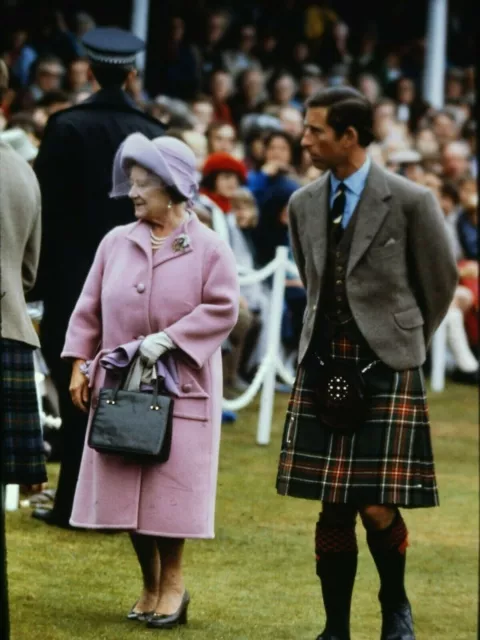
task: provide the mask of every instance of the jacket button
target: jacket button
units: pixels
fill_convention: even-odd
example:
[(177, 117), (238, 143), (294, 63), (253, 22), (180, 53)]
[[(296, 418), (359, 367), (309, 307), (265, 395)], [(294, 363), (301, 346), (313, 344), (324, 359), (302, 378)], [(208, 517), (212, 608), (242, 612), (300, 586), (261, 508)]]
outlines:
[(145, 285), (143, 283), (139, 283), (136, 288), (138, 293), (143, 293), (145, 290)]
[(182, 385), (182, 388), (183, 392), (188, 393), (192, 390), (192, 384), (188, 383), (186, 383)]

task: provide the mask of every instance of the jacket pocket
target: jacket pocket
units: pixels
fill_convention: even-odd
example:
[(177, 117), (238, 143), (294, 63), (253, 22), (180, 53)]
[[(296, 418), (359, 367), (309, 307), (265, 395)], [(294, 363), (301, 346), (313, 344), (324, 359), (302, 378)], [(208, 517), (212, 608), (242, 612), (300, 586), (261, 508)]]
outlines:
[(412, 329), (424, 325), (424, 320), (420, 310), (418, 307), (412, 307), (412, 308), (402, 311), (393, 314), (396, 322), (401, 328), (406, 329)]

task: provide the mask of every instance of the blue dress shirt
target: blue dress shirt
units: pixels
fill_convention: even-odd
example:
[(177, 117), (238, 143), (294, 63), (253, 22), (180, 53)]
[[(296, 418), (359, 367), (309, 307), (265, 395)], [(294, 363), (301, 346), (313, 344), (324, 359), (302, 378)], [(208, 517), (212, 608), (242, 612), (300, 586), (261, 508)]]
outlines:
[[(343, 181), (346, 188), (345, 192), (346, 198), (345, 210), (341, 222), (343, 228), (346, 228), (353, 214), (363, 192), (371, 164), (371, 159), (367, 155), (367, 160), (358, 170)], [(331, 172), (330, 177), (331, 194), (330, 192), (330, 208), (332, 208), (335, 194), (338, 187), (342, 181), (337, 179)]]

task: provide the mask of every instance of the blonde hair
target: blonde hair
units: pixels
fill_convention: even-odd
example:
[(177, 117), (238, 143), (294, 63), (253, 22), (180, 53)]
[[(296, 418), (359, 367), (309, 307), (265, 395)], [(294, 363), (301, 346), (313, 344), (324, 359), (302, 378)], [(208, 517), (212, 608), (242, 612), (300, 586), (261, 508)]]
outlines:
[(253, 213), (251, 223), (251, 227), (256, 226), (258, 219), (258, 209), (257, 204), (255, 198), (249, 189), (245, 187), (239, 187), (234, 193), (230, 199), (231, 205), (232, 210), (235, 211), (235, 206), (239, 204), (243, 204), (247, 205), (252, 209)]

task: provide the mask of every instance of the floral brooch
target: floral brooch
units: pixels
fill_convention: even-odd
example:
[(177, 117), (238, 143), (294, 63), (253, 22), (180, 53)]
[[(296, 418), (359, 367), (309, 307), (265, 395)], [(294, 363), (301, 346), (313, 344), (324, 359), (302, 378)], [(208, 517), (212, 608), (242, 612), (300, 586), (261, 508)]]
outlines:
[(190, 239), (188, 235), (186, 234), (181, 234), (173, 241), (172, 246), (173, 250), (177, 252), (184, 251), (189, 245), (190, 247)]

